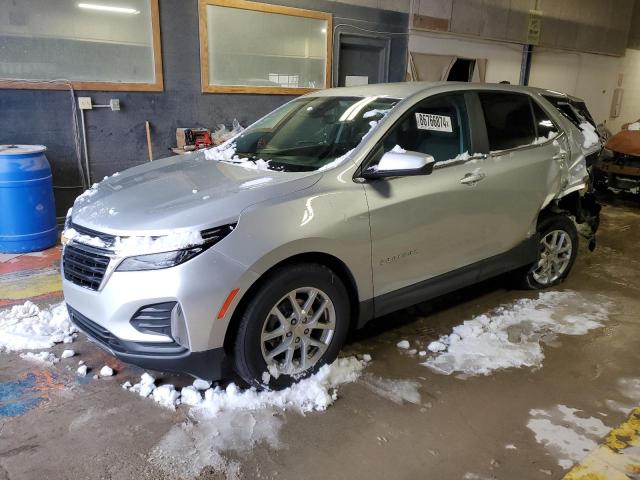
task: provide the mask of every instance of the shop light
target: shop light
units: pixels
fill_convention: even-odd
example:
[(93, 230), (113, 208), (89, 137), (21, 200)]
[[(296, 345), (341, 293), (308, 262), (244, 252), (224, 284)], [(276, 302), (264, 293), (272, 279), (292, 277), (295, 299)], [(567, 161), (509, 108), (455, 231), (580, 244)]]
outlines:
[(112, 6), (108, 5), (104, 5), (88, 3), (77, 3), (78, 7), (84, 9), (99, 11), (109, 12), (113, 13), (134, 14), (139, 14), (140, 11), (133, 8)]

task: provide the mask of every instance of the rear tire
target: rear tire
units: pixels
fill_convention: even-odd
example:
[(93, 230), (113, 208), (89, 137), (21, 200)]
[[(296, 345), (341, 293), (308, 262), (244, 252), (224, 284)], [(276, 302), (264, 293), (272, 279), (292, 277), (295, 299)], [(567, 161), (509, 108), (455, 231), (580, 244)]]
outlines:
[(518, 272), (522, 287), (533, 290), (551, 287), (561, 283), (568, 275), (576, 259), (579, 241), (577, 231), (574, 223), (567, 215), (556, 214), (542, 219), (538, 226), (538, 232), (540, 236), (539, 253), (539, 260), (528, 268)]
[(281, 389), (316, 372), (322, 365), (330, 363), (336, 359), (348, 333), (350, 308), (349, 297), (342, 281), (331, 269), (319, 264), (306, 263), (284, 267), (274, 272), (257, 290), (242, 313), (234, 344), (233, 359), (236, 371), (249, 385), (261, 388)]

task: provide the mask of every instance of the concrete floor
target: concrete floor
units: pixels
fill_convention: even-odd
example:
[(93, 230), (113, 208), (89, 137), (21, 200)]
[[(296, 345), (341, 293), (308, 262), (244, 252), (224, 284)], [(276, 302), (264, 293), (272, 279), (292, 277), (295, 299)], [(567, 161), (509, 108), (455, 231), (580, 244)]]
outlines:
[[(640, 404), (640, 398), (631, 398), (620, 382), (640, 379), (640, 259), (638, 243), (640, 236), (640, 201), (610, 197), (606, 199), (597, 251), (590, 253), (583, 246), (572, 274), (561, 287), (586, 294), (605, 294), (615, 305), (606, 326), (581, 336), (564, 336), (544, 347), (545, 359), (542, 369), (512, 369), (481, 377), (441, 376), (420, 365), (418, 358), (401, 353), (395, 345), (401, 338), (429, 342), (472, 316), (489, 311), (505, 303), (534, 294), (509, 289), (505, 279), (494, 280), (423, 305), (376, 320), (346, 346), (345, 353), (370, 353), (374, 359), (359, 382), (340, 387), (338, 401), (325, 412), (302, 415), (296, 412), (262, 411), (215, 418), (217, 433), (207, 437), (207, 426), (201, 426), (201, 451), (219, 444), (220, 436), (233, 431), (234, 441), (219, 449), (217, 468), (202, 468), (199, 478), (225, 478), (221, 465), (228, 471), (238, 468), (240, 478), (293, 479), (533, 479), (562, 478), (567, 471), (558, 465), (559, 448), (539, 443), (527, 425), (535, 410), (556, 411), (561, 404), (579, 410), (577, 417), (596, 419), (611, 429), (626, 419), (619, 406)], [(52, 367), (36, 367), (13, 354), (0, 354), (0, 409), (12, 405), (14, 416), (0, 415), (0, 479), (81, 479), (174, 478), (148, 459), (154, 449), (169, 431), (178, 428), (187, 419), (187, 409), (180, 407), (174, 413), (120, 388), (121, 382), (138, 379), (141, 370), (118, 363), (82, 338), (72, 346), (86, 363), (97, 368), (107, 363), (116, 369), (117, 376), (98, 380), (77, 378), (73, 369), (67, 370), (62, 362)], [(11, 292), (4, 304), (20, 302), (20, 281), (37, 284), (36, 299), (46, 303), (59, 296), (51, 276), (55, 255), (37, 264), (28, 276), (11, 272), (7, 262), (0, 264), (0, 292)], [(394, 401), (370, 386), (377, 377), (417, 382), (420, 402)], [(190, 384), (190, 379), (164, 377), (178, 385)], [(631, 473), (623, 477), (613, 475), (587, 478), (640, 478)], [(192, 450), (187, 462), (196, 462), (201, 452)], [(560, 418), (559, 424), (571, 428), (570, 422)]]

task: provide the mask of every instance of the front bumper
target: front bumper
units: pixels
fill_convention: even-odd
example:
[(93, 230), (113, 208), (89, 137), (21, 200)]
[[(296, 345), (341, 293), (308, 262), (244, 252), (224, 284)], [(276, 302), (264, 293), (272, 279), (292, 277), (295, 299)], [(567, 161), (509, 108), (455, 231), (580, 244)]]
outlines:
[(228, 375), (231, 369), (226, 355), (222, 347), (197, 352), (193, 352), (186, 348), (174, 342), (139, 342), (124, 340), (117, 337), (107, 329), (95, 323), (68, 305), (69, 316), (72, 322), (95, 343), (107, 352), (125, 362), (147, 369), (166, 372), (185, 373), (195, 377), (210, 380), (219, 380)]
[[(82, 315), (122, 340), (138, 343), (170, 343), (174, 341), (192, 352), (199, 352), (223, 347), (229, 321), (236, 304), (232, 303), (225, 318), (218, 319), (217, 314), (231, 291), (237, 287), (242, 294), (254, 280), (255, 275), (243, 265), (211, 248), (196, 257), (178, 266), (159, 270), (120, 272), (110, 264), (111, 273), (106, 276), (97, 290), (80, 285), (65, 277), (63, 259), (63, 292), (67, 304)], [(152, 334), (135, 328), (131, 321), (137, 311), (146, 306), (172, 301), (178, 304), (179, 319), (172, 323), (172, 336)], [(239, 295), (234, 302), (239, 301)]]

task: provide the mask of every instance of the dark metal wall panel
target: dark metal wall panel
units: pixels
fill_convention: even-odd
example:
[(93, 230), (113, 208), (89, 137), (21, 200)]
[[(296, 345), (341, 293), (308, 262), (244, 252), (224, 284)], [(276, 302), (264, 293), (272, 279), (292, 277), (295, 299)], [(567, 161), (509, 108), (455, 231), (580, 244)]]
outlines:
[(451, 23), (451, 32), (456, 33), (477, 35), (483, 37), (495, 39), (504, 39), (516, 42), (524, 42), (526, 38), (527, 17), (529, 9), (534, 7), (534, 0), (453, 0)]
[(640, 49), (640, 0), (636, 0), (631, 21), (631, 24), (628, 41), (628, 48), (636, 49)]
[(540, 0), (539, 9), (543, 11), (542, 29), (540, 46), (614, 55), (623, 55), (627, 42), (631, 22), (634, 0), (611, 0), (606, 2), (598, 0)]
[[(634, 0), (541, 0), (537, 2), (533, 0), (415, 0), (412, 12), (412, 28), (446, 31), (456, 34), (460, 34), (519, 43), (526, 43), (529, 11), (536, 8), (542, 11), (542, 24), (540, 45), (552, 48), (623, 56), (629, 34)], [(438, 28), (430, 28), (429, 25), (448, 25), (448, 29)], [(640, 30), (640, 25), (637, 19), (633, 32)]]
[[(108, 109), (97, 109), (86, 113), (88, 145), (93, 180), (99, 180), (106, 176), (147, 161), (145, 121), (151, 121), (154, 158), (169, 156), (168, 148), (175, 144), (175, 131), (176, 127), (193, 126), (215, 127), (219, 123), (230, 125), (234, 118), (247, 125), (293, 97), (280, 95), (223, 94), (201, 94), (200, 75), (197, 0), (160, 0), (161, 33), (165, 90), (158, 93), (130, 92), (76, 92), (80, 96), (91, 96), (95, 104), (107, 104), (110, 98), (120, 98), (122, 108), (121, 112), (112, 112)], [(72, 135), (70, 93), (57, 91), (0, 90), (0, 144), (13, 143), (42, 144), (48, 147), (47, 155), (53, 167), (54, 184), (58, 186), (79, 185)], [(323, 0), (282, 0), (274, 3), (334, 13), (334, 26), (343, 23), (374, 30), (407, 32), (408, 17), (406, 13), (361, 7)], [(400, 81), (405, 78), (407, 36), (394, 35), (392, 39), (389, 81)], [(58, 189), (56, 195), (58, 216), (63, 216), (80, 189)]]

